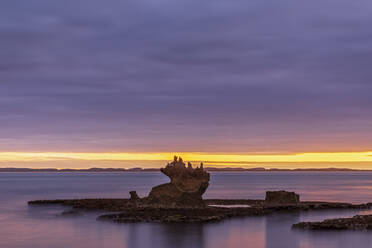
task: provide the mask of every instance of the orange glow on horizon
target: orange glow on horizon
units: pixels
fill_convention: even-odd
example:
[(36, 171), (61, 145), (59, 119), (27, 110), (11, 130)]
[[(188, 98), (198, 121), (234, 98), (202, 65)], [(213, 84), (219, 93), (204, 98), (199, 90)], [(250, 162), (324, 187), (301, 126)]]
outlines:
[(365, 152), (335, 152), (331, 153), (327, 152), (321, 153), (315, 153), (285, 154), (218, 154), (196, 153), (109, 153), (105, 152), (99, 153), (47, 152), (0, 152), (0, 162), (29, 162), (62, 161), (67, 160), (72, 161), (76, 160), (89, 161), (147, 161), (168, 161), (172, 159), (174, 154), (179, 155), (186, 161), (220, 162), (243, 163), (281, 163), (286, 162), (291, 163), (334, 162), (372, 162), (372, 151), (367, 151)]

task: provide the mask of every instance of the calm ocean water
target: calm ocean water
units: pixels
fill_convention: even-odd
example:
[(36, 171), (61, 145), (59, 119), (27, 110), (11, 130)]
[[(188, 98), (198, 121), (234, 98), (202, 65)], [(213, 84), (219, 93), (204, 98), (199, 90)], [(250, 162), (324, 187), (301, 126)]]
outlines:
[[(299, 221), (320, 220), (325, 218), (354, 215), (360, 213), (369, 213), (365, 211), (335, 211), (309, 212), (297, 214), (277, 214), (269, 216), (232, 219), (218, 223), (198, 224), (118, 224), (95, 221), (97, 213), (89, 213), (79, 217), (61, 217), (57, 215), (64, 209), (58, 206), (44, 207), (27, 207), (27, 201), (37, 199), (74, 198), (93, 198), (128, 197), (129, 190), (135, 190), (144, 197), (154, 185), (167, 182), (167, 178), (159, 173), (0, 173), (0, 248), (64, 248), (68, 247), (85, 248), (111, 247), (130, 248), (144, 247), (177, 248), (189, 247), (198, 248), (248, 247), (257, 248), (327, 248), (372, 247), (372, 232), (355, 232), (351, 231), (333, 232), (315, 232), (292, 230), (291, 225)], [(291, 190), (300, 193), (303, 200), (317, 200), (358, 202), (372, 202), (372, 172), (256, 172), (218, 172), (211, 175), (211, 185), (204, 198), (250, 198), (263, 199), (265, 190)]]

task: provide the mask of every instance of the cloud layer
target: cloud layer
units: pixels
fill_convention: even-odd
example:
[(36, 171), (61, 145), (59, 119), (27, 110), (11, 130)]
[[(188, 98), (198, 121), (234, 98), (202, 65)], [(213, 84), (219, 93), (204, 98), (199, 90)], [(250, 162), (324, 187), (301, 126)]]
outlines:
[(372, 5), (371, 1), (324, 0), (301, 2), (285, 0), (252, 1), (140, 0), (119, 1), (77, 0), (51, 1), (3, 0), (0, 14), (0, 150), (69, 151), (92, 151), (165, 152), (169, 151), (226, 152), (254, 152), (347, 151), (372, 149), (372, 32), (370, 26), (372, 22)]

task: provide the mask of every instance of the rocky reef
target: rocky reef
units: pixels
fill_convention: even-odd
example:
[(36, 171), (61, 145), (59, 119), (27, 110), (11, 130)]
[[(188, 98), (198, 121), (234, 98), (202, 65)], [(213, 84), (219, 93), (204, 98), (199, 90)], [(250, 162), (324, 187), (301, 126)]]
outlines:
[(372, 204), (359, 204), (341, 203), (319, 202), (302, 202), (296, 205), (277, 206), (265, 207), (265, 200), (236, 199), (232, 200), (222, 199), (208, 199), (203, 201), (205, 207), (199, 208), (165, 208), (149, 206), (143, 206), (136, 204), (136, 200), (130, 199), (77, 199), (73, 200), (44, 200), (30, 201), (29, 206), (43, 206), (56, 204), (71, 207), (71, 210), (65, 210), (62, 214), (96, 210), (108, 212), (118, 212), (113, 214), (105, 214), (98, 217), (99, 220), (107, 220), (121, 223), (144, 222), (199, 222), (218, 221), (234, 217), (262, 216), (274, 213), (283, 212), (316, 211), (334, 209), (369, 209)]
[(327, 219), (323, 221), (319, 222), (301, 222), (293, 225), (293, 228), (313, 230), (371, 230), (372, 228), (372, 215), (357, 215), (351, 218), (345, 218)]
[[(313, 202), (300, 202), (300, 196), (294, 192), (280, 191), (272, 191), (266, 192), (266, 200), (260, 200), (238, 199), (233, 200), (221, 199), (203, 199), (202, 197), (209, 185), (210, 177), (209, 173), (205, 171), (202, 164), (198, 168), (193, 168), (191, 163), (185, 164), (182, 159), (175, 156), (172, 162), (168, 163), (166, 167), (161, 169), (161, 172), (170, 178), (171, 182), (153, 187), (148, 196), (141, 198), (137, 195), (136, 191), (129, 191), (130, 199), (87, 199), (65, 200), (46, 200), (30, 201), (29, 206), (56, 204), (71, 207), (71, 210), (64, 211), (61, 215), (66, 216), (72, 216), (82, 211), (95, 210), (111, 212), (98, 217), (99, 220), (108, 220), (121, 223), (132, 222), (196, 222), (217, 221), (233, 217), (254, 216), (265, 215), (277, 212), (293, 212), (315, 210), (338, 209), (366, 209), (371, 208), (372, 204), (361, 204), (355, 205), (347, 203)], [(295, 227), (317, 228), (320, 224), (305, 224), (299, 223)], [(353, 220), (365, 223), (369, 223), (371, 219), (359, 217)], [(344, 223), (351, 223), (345, 219)]]

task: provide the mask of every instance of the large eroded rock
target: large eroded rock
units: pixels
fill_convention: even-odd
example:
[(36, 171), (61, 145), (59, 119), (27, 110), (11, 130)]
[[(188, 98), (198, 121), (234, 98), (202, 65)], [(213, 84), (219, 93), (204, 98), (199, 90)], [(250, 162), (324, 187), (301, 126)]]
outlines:
[(169, 163), (166, 167), (161, 169), (161, 172), (168, 176), (171, 180), (170, 183), (160, 185), (153, 188), (152, 189), (149, 195), (145, 200), (147, 204), (155, 205), (161, 207), (204, 207), (204, 203), (202, 197), (209, 185), (210, 176), (209, 173), (204, 170), (203, 164), (198, 168), (193, 168), (190, 162), (187, 167), (181, 158), (175, 157), (173, 162)]

